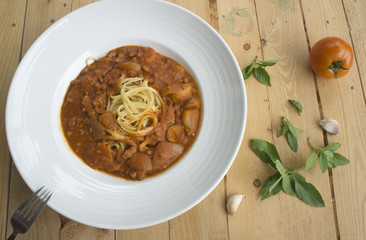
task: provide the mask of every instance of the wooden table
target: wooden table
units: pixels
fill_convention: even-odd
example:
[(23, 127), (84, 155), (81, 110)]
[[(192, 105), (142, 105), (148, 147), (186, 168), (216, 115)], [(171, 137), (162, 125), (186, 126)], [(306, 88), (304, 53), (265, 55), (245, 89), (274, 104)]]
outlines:
[[(279, 59), (278, 65), (267, 68), (272, 80), (272, 87), (266, 87), (253, 78), (246, 80), (248, 103), (248, 119), (244, 138), (240, 150), (230, 171), (210, 195), (191, 210), (169, 221), (144, 229), (121, 231), (99, 229), (83, 225), (63, 217), (47, 207), (28, 232), (16, 239), (117, 239), (317, 239), (366, 239), (366, 110), (365, 103), (366, 81), (366, 1), (360, 0), (172, 0), (172, 2), (188, 9), (201, 17), (215, 28), (229, 44), (241, 67), (248, 65), (255, 57), (266, 60)], [(93, 1), (88, 0), (0, 0), (0, 137), (0, 238), (3, 239), (11, 233), (10, 217), (14, 211), (31, 193), (12, 162), (5, 137), (5, 108), (7, 93), (14, 73), (22, 57), (30, 46), (44, 30), (66, 14)], [(254, 154), (249, 145), (249, 138), (260, 138), (275, 143), (283, 161), (291, 167), (300, 167), (312, 152), (307, 143), (308, 136), (317, 146), (337, 142), (342, 144), (339, 152), (351, 160), (351, 164), (322, 173), (317, 165), (303, 174), (309, 182), (313, 183), (321, 193), (326, 204), (325, 208), (312, 207), (282, 192), (264, 201), (260, 201), (260, 188), (257, 183), (262, 183), (274, 172)], [(349, 75), (337, 80), (326, 80), (313, 74), (308, 61), (310, 48), (316, 41), (327, 36), (338, 36), (350, 43), (355, 51), (355, 61)], [(282, 116), (288, 117), (294, 125), (303, 130), (297, 155), (291, 151), (284, 137), (277, 138)], [(225, 213), (225, 200), (234, 193), (242, 193), (246, 196), (235, 217)], [(317, 124), (321, 118), (334, 118), (340, 123), (340, 133), (336, 136), (325, 134)], [(301, 118), (286, 99), (297, 99), (305, 107)]]

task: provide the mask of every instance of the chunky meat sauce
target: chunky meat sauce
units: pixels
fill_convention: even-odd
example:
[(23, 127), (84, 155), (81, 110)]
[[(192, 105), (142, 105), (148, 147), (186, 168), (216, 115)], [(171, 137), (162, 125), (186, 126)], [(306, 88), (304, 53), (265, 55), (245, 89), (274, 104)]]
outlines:
[[(125, 46), (110, 51), (108, 55), (98, 60), (83, 69), (77, 78), (71, 82), (65, 96), (61, 111), (61, 121), (64, 134), (70, 147), (86, 164), (95, 169), (130, 180), (141, 180), (159, 173), (176, 163), (193, 143), (199, 130), (201, 111), (201, 102), (198, 88), (192, 76), (179, 64), (175, 60), (159, 54), (151, 48), (135, 46)], [(127, 77), (143, 77), (149, 81), (149, 85), (158, 91), (164, 102), (158, 117), (159, 122), (152, 132), (145, 136), (128, 136), (124, 141), (127, 147), (123, 150), (121, 148), (109, 147), (105, 144), (106, 140), (110, 141), (109, 134), (104, 130), (107, 128), (111, 129), (116, 126), (113, 114), (106, 110), (108, 98), (120, 84), (122, 73)]]

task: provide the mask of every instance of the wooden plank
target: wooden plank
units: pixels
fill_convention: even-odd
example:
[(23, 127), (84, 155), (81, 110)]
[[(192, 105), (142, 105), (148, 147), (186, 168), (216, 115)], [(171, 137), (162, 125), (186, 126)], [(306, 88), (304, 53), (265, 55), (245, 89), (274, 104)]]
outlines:
[(139, 229), (131, 230), (122, 230), (116, 231), (116, 240), (120, 239), (121, 240), (138, 240), (142, 239), (155, 240), (169, 240), (169, 233), (168, 222), (165, 222), (160, 224), (149, 227)]
[(0, 214), (0, 239), (6, 239), (6, 228), (8, 223), (7, 220), (8, 193), (9, 189), (10, 171), (10, 165), (11, 159), (6, 138), (5, 129), (5, 109), (9, 86), (12, 78), (18, 65), (21, 51), (21, 42), (24, 24), (24, 19), (26, 4), (24, 1), (0, 0), (0, 70), (0, 116), (2, 116), (0, 119)]
[(219, 24), (218, 18), (217, 1), (218, 0), (209, 0), (209, 6), (210, 22), (209, 22), (212, 27), (217, 31), (219, 30), (218, 22)]
[(90, 227), (74, 221), (69, 220), (64, 223), (60, 231), (60, 240), (76, 240), (103, 239), (110, 239), (110, 240), (114, 239), (114, 231), (105, 229), (97, 228)]
[[(295, 168), (302, 165), (311, 152), (306, 143), (307, 136), (311, 136), (312, 141), (317, 144), (322, 142), (322, 132), (314, 122), (319, 116), (319, 111), (317, 107), (316, 94), (312, 73), (308, 69), (303, 67), (308, 58), (306, 38), (302, 22), (300, 5), (295, 1), (256, 1), (255, 8), (252, 0), (245, 3), (237, 1), (218, 1), (220, 32), (229, 43), (243, 68), (250, 63), (255, 55), (261, 55), (259, 40), (262, 44), (262, 53), (265, 60), (279, 59), (279, 63), (267, 69), (272, 78), (272, 87), (267, 88), (268, 96), (260, 83), (253, 78), (246, 81), (248, 100), (248, 120), (244, 140), (236, 161), (228, 176), (228, 195), (238, 192), (248, 195), (236, 217), (229, 216), (229, 225), (230, 237), (235, 239), (245, 235), (249, 239), (261, 238), (296, 239), (335, 238), (335, 227), (329, 183), (327, 175), (320, 172), (317, 167), (303, 173), (307, 180), (315, 185), (321, 193), (326, 203), (327, 208), (315, 208), (307, 205), (293, 197), (283, 193), (260, 202), (260, 188), (255, 188), (254, 182), (257, 178), (263, 183), (268, 175), (274, 173), (258, 159), (249, 148), (248, 144), (249, 138), (260, 138), (273, 141), (280, 153), (282, 160), (288, 165)], [(289, 118), (296, 126), (304, 131), (299, 142), (299, 150), (297, 154), (291, 151), (284, 137), (276, 138), (281, 125), (281, 116)], [(300, 118), (294, 109), (286, 102), (289, 98), (299, 100), (305, 108), (304, 112)], [(251, 46), (247, 52), (243, 51), (243, 47), (246, 42)], [(257, 12), (258, 26), (256, 19)]]
[(354, 63), (358, 65), (359, 76), (360, 76), (363, 89), (364, 97), (365, 99), (366, 87), (366, 35), (366, 13), (365, 15), (366, 9), (366, 1), (347, 0), (343, 0), (344, 8), (348, 25), (349, 30), (351, 37), (355, 54), (356, 63)]
[[(28, 0), (26, 14), (21, 55), (24, 56), (25, 52), (44, 30), (61, 17), (70, 11), (70, 2), (60, 1)], [(60, 219), (60, 215), (48, 207), (47, 206), (37, 220), (25, 235), (20, 235), (17, 239), (59, 239)], [(19, 174), (14, 165), (12, 167), (10, 186), (10, 193), (9, 212), (13, 213), (20, 204), (31, 195), (31, 192)], [(12, 229), (8, 226), (8, 233)], [(8, 216), (8, 221), (10, 221), (10, 216)]]
[[(247, 115), (247, 123), (243, 142), (233, 165), (227, 175), (227, 197), (233, 194), (238, 193), (246, 195), (241, 204), (235, 216), (228, 215), (228, 226), (230, 239), (255, 239), (266, 238), (270, 239), (274, 236), (281, 234), (281, 219), (279, 218), (280, 212), (278, 207), (270, 207), (280, 205), (278, 196), (262, 202), (259, 201), (260, 189), (258, 185), (254, 186), (253, 183), (255, 181), (264, 183), (267, 177), (273, 174), (273, 171), (259, 160), (250, 148), (248, 142), (252, 138), (259, 138), (272, 142), (272, 133), (267, 88), (255, 79), (251, 78), (245, 81), (248, 105)], [(219, 23), (219, 32), (229, 45), (235, 55), (238, 62), (242, 68), (250, 64), (256, 56), (262, 59), (261, 45), (258, 30), (254, 1), (226, 0), (218, 0), (217, 4)]]
[[(343, 78), (336, 80), (326, 80), (320, 77), (317, 77), (318, 86), (324, 117), (336, 119), (339, 123), (341, 128), (339, 134), (335, 136), (328, 135), (328, 143), (338, 142), (343, 145), (338, 152), (350, 159), (351, 164), (333, 170), (333, 179), (339, 229), (341, 239), (366, 239), (366, 221), (365, 210), (366, 189), (364, 186), (366, 179), (365, 173), (366, 169), (366, 160), (364, 157), (366, 153), (366, 138), (364, 133), (366, 132), (366, 112), (363, 92), (357, 64), (354, 64), (348, 74)], [(304, 14), (307, 26), (312, 26), (307, 30), (311, 47), (317, 41), (324, 37), (331, 36), (337, 36), (351, 43), (345, 13), (340, 0), (334, 1), (325, 1), (307, 0), (302, 2)], [(365, 52), (358, 52), (359, 48), (354, 48), (359, 56), (365, 57)], [(354, 25), (355, 31), (359, 31), (357, 25)], [(365, 31), (360, 37), (365, 38)]]
[(185, 8), (199, 16), (204, 20), (209, 23), (211, 22), (210, 13), (210, 8), (209, 1), (203, 0), (195, 1), (197, 0), (168, 0), (166, 1), (171, 2)]
[(71, 0), (49, 0), (45, 1), (39, 0), (29, 0), (27, 5), (26, 20), (25, 24), (23, 44), (22, 55), (24, 55), (33, 42), (38, 38), (40, 34), (44, 32), (48, 27), (65, 15), (71, 11)]
[(96, 2), (100, 0), (72, 0), (72, 11), (73, 11), (79, 8), (92, 3), (95, 2)]
[(225, 206), (225, 184), (223, 180), (203, 201), (187, 212), (178, 217), (175, 218), (169, 222), (170, 235), (170, 239), (173, 240), (187, 239), (218, 240), (228, 239)]
[[(279, 132), (281, 123), (281, 116), (286, 116), (294, 125), (303, 130), (299, 144), (299, 150), (296, 154), (290, 150), (285, 137), (274, 138), (274, 144), (278, 145), (278, 149), (283, 159), (290, 167), (297, 168), (301, 167), (312, 152), (307, 143), (308, 136), (314, 144), (318, 145), (323, 142), (322, 130), (317, 123), (320, 117), (316, 93), (316, 88), (308, 62), (309, 56), (306, 35), (303, 23), (301, 7), (299, 0), (285, 1), (274, 0), (269, 3), (262, 1), (255, 2), (257, 12), (264, 59), (278, 59), (279, 63), (274, 68), (270, 68), (269, 72), (273, 79), (273, 87), (268, 88), (272, 120), (273, 131), (274, 136)], [(326, 207), (318, 208), (310, 206), (287, 194), (280, 195), (281, 201), (282, 233), (283, 239), (336, 239), (336, 229), (329, 178), (327, 174), (322, 174), (317, 164), (315, 167), (302, 173), (305, 178), (317, 188), (323, 197)], [(288, 99), (298, 100), (303, 105), (304, 110), (300, 118), (297, 112), (288, 104)]]

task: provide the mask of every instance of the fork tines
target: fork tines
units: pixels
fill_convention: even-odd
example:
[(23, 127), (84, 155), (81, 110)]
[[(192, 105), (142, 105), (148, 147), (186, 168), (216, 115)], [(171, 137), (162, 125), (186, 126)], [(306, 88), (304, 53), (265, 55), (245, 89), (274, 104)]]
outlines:
[(19, 211), (24, 217), (27, 221), (33, 221), (43, 209), (46, 205), (52, 195), (52, 192), (46, 189), (43, 190), (44, 187), (41, 187), (40, 189), (35, 192), (32, 196), (19, 207), (17, 211)]

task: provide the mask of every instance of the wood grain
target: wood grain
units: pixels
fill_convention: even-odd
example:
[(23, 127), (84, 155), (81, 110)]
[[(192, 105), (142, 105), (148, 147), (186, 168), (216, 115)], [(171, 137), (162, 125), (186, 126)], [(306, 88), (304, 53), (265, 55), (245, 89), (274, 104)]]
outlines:
[(60, 240), (68, 240), (89, 239), (106, 239), (113, 240), (114, 238), (114, 231), (105, 229), (97, 228), (90, 227), (74, 221), (69, 221), (65, 222), (60, 230)]
[(169, 2), (176, 4), (185, 8), (194, 13), (200, 17), (207, 22), (210, 23), (211, 20), (210, 15), (210, 10), (209, 1), (207, 0), (200, 0), (196, 1), (188, 0), (166, 0)]
[[(253, 78), (246, 80), (248, 107), (248, 117), (244, 139), (235, 161), (226, 177), (209, 196), (191, 210), (169, 221), (147, 228), (131, 230), (107, 230), (87, 226), (65, 218), (47, 207), (28, 232), (16, 239), (105, 239), (112, 240), (157, 239), (161, 240), (201, 239), (366, 239), (366, 221), (365, 210), (366, 189), (363, 185), (366, 181), (366, 108), (365, 104), (366, 78), (366, 24), (366, 1), (357, 0), (265, 0), (169, 0), (200, 16), (220, 32), (231, 48), (241, 67), (248, 65), (256, 57), (267, 60), (276, 59), (280, 60), (277, 65), (267, 68), (272, 80), (272, 87), (266, 87)], [(7, 92), (13, 75), (21, 57), (43, 31), (67, 13), (97, 0), (0, 0), (0, 116), (4, 116)], [(257, 138), (268, 140), (276, 145), (283, 161), (294, 168), (302, 165), (311, 152), (306, 142), (307, 136), (318, 146), (328, 143), (338, 142), (343, 145), (338, 151), (351, 160), (351, 164), (337, 168), (324, 174), (320, 172), (318, 164), (310, 170), (303, 172), (304, 177), (318, 188), (326, 202), (326, 208), (310, 207), (294, 197), (282, 193), (260, 202), (261, 185), (274, 171), (261, 161), (250, 148), (248, 139)], [(327, 36), (339, 36), (353, 45), (356, 60), (349, 74), (339, 80), (328, 81), (313, 75), (308, 62), (309, 48), (318, 40)], [(0, 238), (4, 239), (11, 232), (10, 217), (14, 211), (31, 193), (17, 171), (11, 160), (5, 136), (5, 118), (1, 117), (0, 125)], [(303, 130), (297, 155), (291, 151), (284, 137), (276, 138), (281, 124), (281, 116), (287, 116), (294, 125)], [(336, 136), (324, 135), (317, 124), (321, 117), (335, 118), (341, 124), (341, 132)], [(246, 195), (235, 216), (227, 215), (225, 211), (225, 200), (234, 193), (242, 193)], [(301, 118), (287, 101), (288, 97), (297, 100), (305, 107)]]
[(225, 206), (225, 200), (224, 181), (222, 181), (205, 199), (193, 208), (185, 213), (169, 221), (170, 233), (170, 239), (173, 240), (187, 239), (218, 240), (228, 239)]
[[(340, 132), (337, 136), (328, 136), (328, 143), (340, 142), (342, 146), (338, 152), (350, 159), (351, 164), (332, 170), (333, 175), (334, 188), (340, 236), (341, 239), (366, 239), (366, 221), (365, 210), (366, 188), (362, 187), (366, 181), (366, 160), (364, 157), (366, 153), (366, 140), (365, 136), (366, 128), (366, 110), (363, 92), (357, 64), (355, 64), (347, 75), (340, 79), (329, 81), (317, 76), (318, 86), (324, 117), (336, 119), (339, 123), (341, 127)], [(337, 36), (351, 43), (351, 41), (344, 11), (340, 0), (336, 1), (312, 1), (302, 1), (305, 19), (308, 26), (318, 26), (308, 30), (309, 41), (311, 45), (322, 38), (328, 36)], [(366, 57), (364, 52), (358, 52), (362, 57)]]
[[(238, 193), (246, 195), (239, 208), (235, 216), (228, 215), (228, 226), (230, 239), (245, 239), (270, 238), (281, 233), (281, 220), (275, 217), (267, 218), (267, 216), (278, 216), (280, 213), (278, 207), (270, 207), (278, 205), (280, 202), (278, 197), (262, 202), (260, 200), (260, 187), (252, 185), (254, 181), (263, 183), (269, 175), (273, 174), (273, 171), (265, 164), (259, 160), (250, 148), (248, 141), (252, 138), (258, 138), (272, 141), (272, 129), (270, 117), (270, 108), (268, 99), (267, 88), (252, 77), (245, 81), (248, 105), (248, 110), (247, 123), (243, 142), (235, 160), (227, 175), (227, 197), (233, 194)], [(219, 31), (232, 50), (242, 69), (250, 64), (256, 56), (262, 59), (261, 45), (258, 30), (254, 1), (222, 0), (218, 0), (217, 3), (219, 22)]]
[(22, 57), (34, 41), (50, 26), (55, 22), (65, 15), (71, 11), (71, 0), (46, 0), (48, 1), (40, 0), (28, 0), (26, 16), (26, 20), (24, 28), (24, 36), (23, 40)]
[(365, 15), (366, 9), (366, 1), (347, 0), (343, 0), (344, 9), (351, 39), (353, 45), (355, 56), (356, 63), (358, 67), (359, 75), (360, 76), (363, 89), (363, 92), (365, 100), (366, 86), (366, 39), (365, 35), (366, 29), (366, 13)]
[(99, 1), (100, 0), (72, 0), (72, 11), (73, 11), (79, 8), (92, 3)]
[[(299, 149), (296, 154), (290, 150), (285, 137), (274, 137), (274, 142), (283, 160), (287, 165), (296, 169), (303, 165), (312, 152), (307, 143), (308, 136), (314, 144), (319, 145), (324, 141), (321, 129), (317, 123), (320, 117), (319, 109), (316, 99), (316, 87), (314, 83), (313, 76), (308, 63), (309, 55), (306, 35), (304, 29), (301, 7), (299, 1), (282, 1), (274, 0), (270, 2), (256, 1), (256, 7), (264, 60), (278, 59), (279, 63), (272, 68), (268, 69), (270, 75), (273, 79), (271, 88), (268, 87), (273, 135), (276, 136), (280, 129), (282, 116), (287, 117), (295, 126), (303, 131), (299, 144)], [(317, 188), (323, 197), (326, 208), (320, 208), (312, 207), (287, 194), (279, 194), (281, 212), (282, 232), (282, 238), (287, 239), (336, 239), (336, 232), (329, 179), (327, 174), (322, 174), (317, 164), (314, 168), (300, 173)], [(302, 103), (304, 110), (300, 118), (297, 112), (288, 104), (288, 99), (295, 99)]]
[(138, 240), (142, 239), (157, 240), (169, 240), (169, 227), (168, 222), (165, 222), (160, 224), (149, 227), (139, 229), (129, 230), (120, 230), (116, 231), (116, 240)]
[[(297, 1), (288, 1), (287, 5), (280, 1), (257, 1), (255, 10), (252, 4), (245, 4), (233, 1), (229, 3), (225, 1), (226, 5), (234, 10), (236, 21), (234, 27), (226, 18), (232, 18), (232, 10), (219, 11), (220, 31), (229, 43), (231, 47), (236, 46), (234, 53), (245, 44), (245, 34), (252, 34), (249, 38), (258, 46), (256, 55), (262, 55), (258, 48), (261, 41), (263, 58), (267, 60), (278, 59), (279, 63), (275, 66), (267, 69), (272, 79), (272, 87), (268, 88), (268, 99), (266, 92), (258, 92), (261, 86), (253, 77), (246, 81), (248, 97), (248, 121), (243, 145), (237, 157), (242, 163), (236, 161), (228, 176), (228, 194), (243, 191), (250, 191), (246, 201), (246, 208), (241, 219), (229, 218), (230, 237), (234, 236), (239, 238), (245, 234), (250, 240), (262, 236), (276, 236), (276, 239), (311, 239), (321, 237), (329, 238), (335, 236), (335, 230), (333, 218), (333, 211), (328, 179), (327, 175), (321, 175), (320, 170), (312, 170), (304, 174), (308, 181), (314, 183), (321, 192), (328, 207), (324, 209), (314, 208), (307, 205), (294, 198), (283, 193), (262, 202), (259, 201), (259, 190), (252, 185), (256, 178), (263, 183), (271, 172), (268, 168), (257, 166), (263, 163), (253, 154), (248, 145), (248, 139), (255, 137), (273, 141), (278, 148), (283, 161), (292, 167), (300, 167), (311, 153), (306, 142), (306, 135), (311, 135), (314, 142), (322, 142), (322, 134), (314, 121), (319, 118), (319, 111), (317, 105), (315, 88), (311, 72), (302, 67), (308, 58), (307, 45), (301, 17), (301, 10)], [(305, 130), (299, 143), (300, 149), (297, 154), (292, 153), (285, 139), (275, 137), (281, 126), (281, 116), (286, 116), (298, 127)], [(300, 118), (287, 102), (289, 98), (301, 101), (306, 111)], [(260, 38), (258, 34), (258, 30), (250, 25), (256, 25), (255, 13), (257, 13)], [(246, 215), (250, 210), (255, 212), (250, 218)], [(319, 222), (311, 221), (315, 215)], [(257, 84), (256, 88), (251, 88), (250, 84)], [(219, 1), (218, 5), (220, 10), (223, 3)], [(252, 55), (247, 61), (246, 66), (252, 59)], [(246, 176), (239, 177), (245, 172)], [(266, 106), (264, 101), (269, 101)], [(235, 173), (231, 181), (231, 175)]]
[(7, 223), (9, 182), (10, 178), (10, 165), (11, 159), (5, 133), (5, 115), (6, 99), (8, 94), (8, 90), (13, 76), (20, 60), (21, 44), (25, 14), (26, 2), (22, 1), (4, 0), (0, 0), (0, 79), (0, 156), (0, 214), (1, 212), (0, 221), (0, 238), (5, 239)]
[[(53, 1), (29, 0), (27, 5), (23, 39), (21, 56), (23, 56), (32, 43), (37, 39), (40, 34), (54, 22), (70, 11), (71, 6), (69, 1)], [(59, 214), (47, 207), (38, 218), (27, 233), (27, 235), (20, 235), (17, 239), (59, 239), (60, 219)], [(19, 174), (14, 165), (12, 167), (12, 172), (10, 182), (10, 199), (12, 199), (9, 203), (9, 212), (14, 212), (17, 207), (26, 199), (31, 195), (31, 192)], [(10, 226), (8, 226), (8, 232), (11, 230)], [(8, 216), (8, 222), (10, 222), (10, 216)]]
[(219, 27), (218, 22), (219, 24), (218, 18), (217, 1), (218, 0), (209, 0), (209, 8), (210, 18), (210, 22), (209, 22), (212, 27), (217, 31), (219, 30)]

